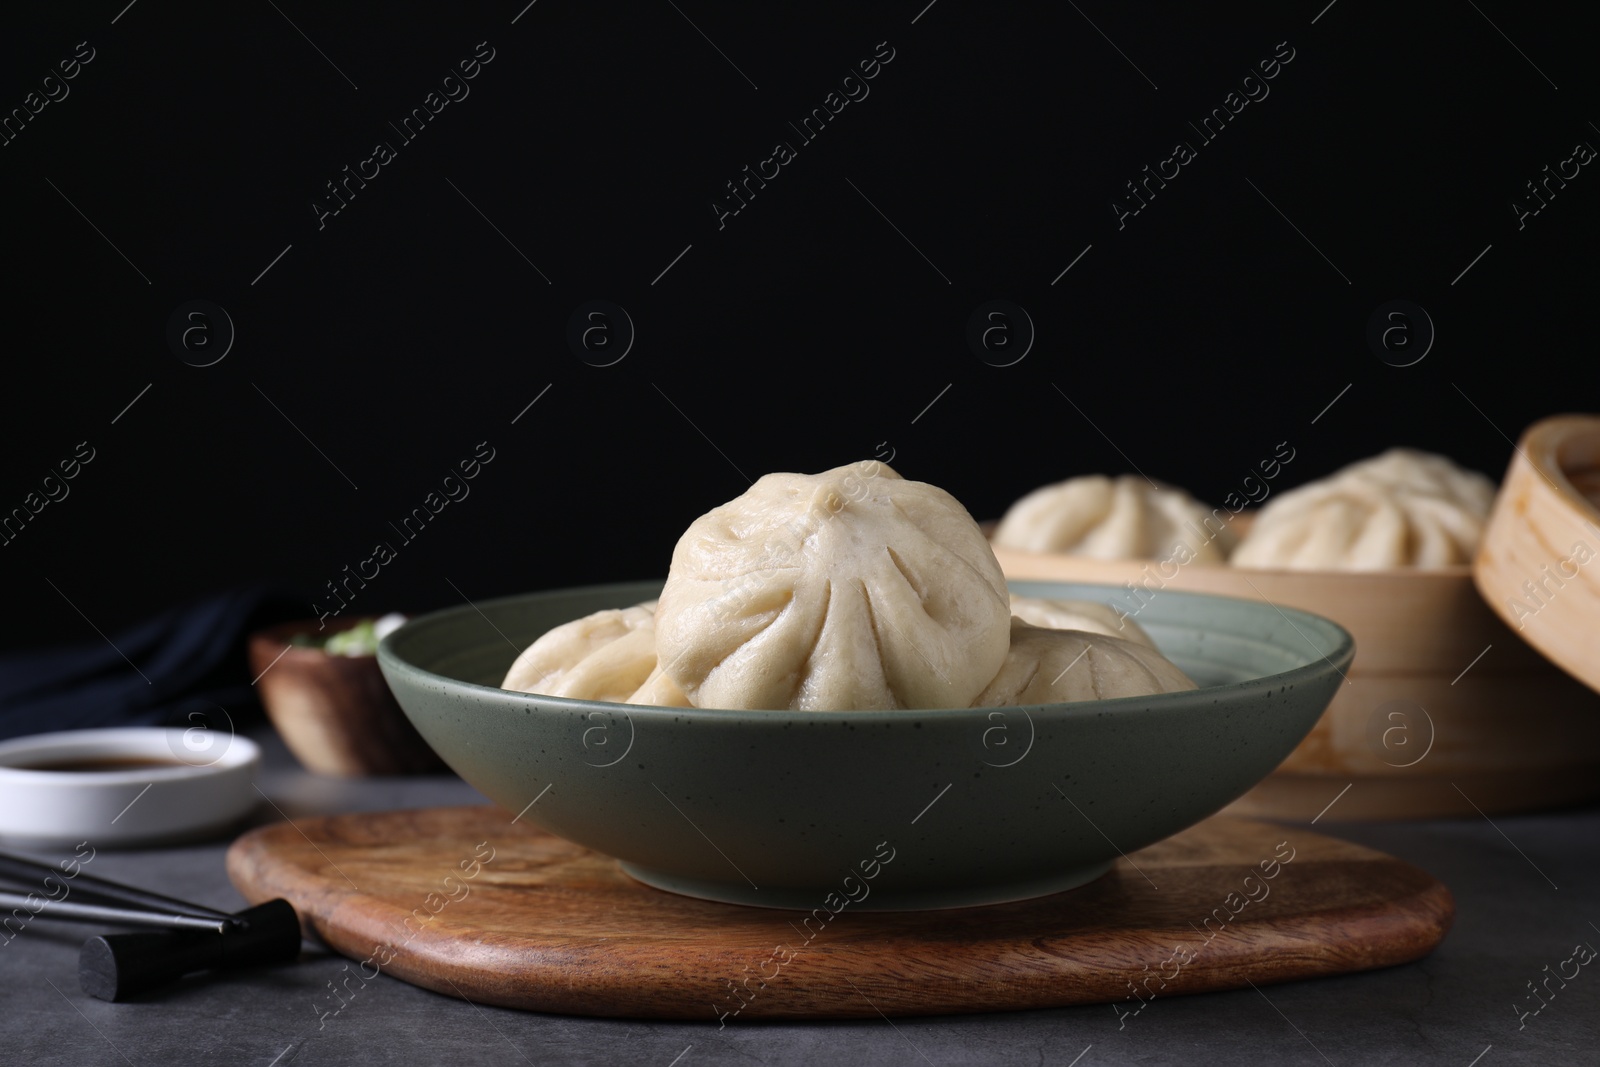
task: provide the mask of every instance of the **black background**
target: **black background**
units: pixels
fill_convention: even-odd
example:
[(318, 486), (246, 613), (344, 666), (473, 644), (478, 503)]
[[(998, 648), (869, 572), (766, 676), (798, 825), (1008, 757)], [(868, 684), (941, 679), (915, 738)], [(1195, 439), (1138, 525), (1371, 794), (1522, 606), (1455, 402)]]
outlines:
[[(5, 375), (0, 511), (17, 506), (83, 440), (96, 459), (0, 553), (8, 596), (0, 635), (8, 646), (85, 639), (206, 591), (249, 581), (279, 582), (307, 598), (385, 539), (400, 549), (350, 610), (419, 610), (524, 590), (662, 575), (681, 529), (767, 470), (813, 471), (880, 454), (906, 476), (943, 485), (985, 519), (1033, 487), (1078, 473), (1141, 470), (1216, 503), (1286, 440), (1297, 455), (1278, 485), (1299, 483), (1398, 443), (1440, 451), (1498, 478), (1524, 425), (1554, 411), (1594, 409), (1595, 361), (1587, 320), (1599, 179), (1588, 166), (1519, 231), (1511, 200), (1596, 131), (1592, 48), (1580, 8), (1531, 11), (1502, 3), (1178, 6), (897, 4), (572, 4), (198, 5), (115, 1), (4, 15), (0, 107), (9, 112), (84, 40), (96, 56), (0, 155), (5, 237)], [(711, 198), (771, 149), (882, 41), (895, 51), (869, 88), (720, 231)], [(1294, 61), (1121, 230), (1110, 202), (1138, 177), (1286, 40)], [(625, 306), (639, 334), (626, 359), (606, 368), (580, 362), (564, 341), (573, 308), (595, 297)], [(182, 363), (164, 340), (173, 309), (197, 298), (224, 306), (238, 332), (227, 358), (204, 369)], [(1426, 307), (1439, 336), (1420, 364), (1390, 367), (1364, 341), (1372, 310), (1399, 297)], [(1026, 307), (1038, 339), (1019, 364), (988, 366), (964, 342), (968, 314), (992, 298)], [(390, 529), (484, 440), (496, 459), (409, 545)], [(389, 130), (484, 40), (495, 57), (411, 144)], [(397, 144), (397, 158), (320, 231), (311, 202), (380, 140)]]

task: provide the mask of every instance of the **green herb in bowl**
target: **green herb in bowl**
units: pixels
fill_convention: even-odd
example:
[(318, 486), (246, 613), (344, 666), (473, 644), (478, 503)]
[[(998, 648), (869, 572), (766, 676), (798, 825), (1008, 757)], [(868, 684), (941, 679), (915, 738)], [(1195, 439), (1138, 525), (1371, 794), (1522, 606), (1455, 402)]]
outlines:
[(320, 649), (330, 655), (349, 656), (375, 656), (379, 642), (405, 622), (406, 617), (398, 613), (390, 613), (376, 619), (364, 619), (351, 628), (331, 634), (324, 638), (315, 633), (303, 632), (294, 634), (290, 639), (290, 644), (295, 647)]

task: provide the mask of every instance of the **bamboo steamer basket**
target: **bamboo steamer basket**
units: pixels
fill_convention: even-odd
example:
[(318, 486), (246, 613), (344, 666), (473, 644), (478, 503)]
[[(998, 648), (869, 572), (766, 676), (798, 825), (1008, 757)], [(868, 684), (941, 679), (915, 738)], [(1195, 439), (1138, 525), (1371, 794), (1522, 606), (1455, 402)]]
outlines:
[[(1124, 588), (1124, 609), (1132, 613), (1142, 599), (1172, 589), (1256, 599), (1321, 614), (1343, 625), (1356, 639), (1356, 656), (1347, 679), (1313, 730), (1274, 773), (1227, 809), (1229, 814), (1302, 820), (1375, 821), (1521, 811), (1575, 803), (1600, 795), (1600, 697), (1550, 663), (1502, 621), (1477, 592), (1471, 567), (1369, 571), (1258, 569), (1191, 563), (1185, 566), (1026, 552), (997, 545), (993, 549), (1008, 579), (1101, 583)], [(1589, 581), (1600, 579), (1600, 559), (1596, 559)]]
[(1570, 674), (1600, 692), (1600, 505), (1600, 415), (1562, 415), (1540, 421), (1525, 432), (1510, 466), (1474, 565), (1474, 577), (1484, 598), (1509, 627)]

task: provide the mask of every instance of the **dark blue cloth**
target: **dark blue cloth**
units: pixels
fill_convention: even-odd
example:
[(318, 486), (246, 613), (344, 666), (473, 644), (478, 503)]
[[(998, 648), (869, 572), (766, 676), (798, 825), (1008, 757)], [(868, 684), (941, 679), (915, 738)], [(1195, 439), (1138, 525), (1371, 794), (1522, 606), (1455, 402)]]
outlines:
[(246, 648), (247, 636), (257, 628), (306, 615), (305, 602), (262, 588), (236, 589), (172, 609), (102, 640), (0, 655), (0, 739), (59, 730), (133, 725), (204, 726), (214, 729), (236, 728), (260, 717), (260, 707), (249, 670)]

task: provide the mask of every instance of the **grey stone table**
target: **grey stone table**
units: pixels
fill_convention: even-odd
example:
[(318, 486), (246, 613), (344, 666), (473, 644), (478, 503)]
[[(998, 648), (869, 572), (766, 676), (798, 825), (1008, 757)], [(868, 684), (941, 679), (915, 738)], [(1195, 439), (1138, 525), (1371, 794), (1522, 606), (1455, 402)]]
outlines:
[[(1585, 942), (1600, 948), (1600, 810), (1380, 825), (1337, 824), (1335, 806), (1317, 829), (1387, 851), (1427, 869), (1451, 887), (1459, 904), (1455, 926), (1440, 948), (1424, 962), (1375, 972), (1232, 992), (1157, 999), (1123, 1028), (1109, 1005), (987, 1015), (839, 1022), (750, 1024), (626, 1021), (542, 1015), (480, 1006), (380, 976), (324, 1020), (333, 1001), (328, 986), (346, 961), (310, 945), (300, 965), (189, 979), (155, 999), (110, 1005), (79, 993), (76, 949), (92, 928), (36, 919), (9, 942), (0, 939), (0, 1064), (122, 1065), (247, 1064), (268, 1067), (377, 1064), (640, 1064), (687, 1067), (715, 1064), (1002, 1064), (1101, 1067), (1113, 1064), (1416, 1064), (1493, 1067), (1509, 1064), (1600, 1064), (1600, 965), (1584, 967), (1540, 1005), (1528, 995)], [(301, 772), (274, 739), (267, 737), (260, 822), (326, 813), (483, 802), (478, 793), (452, 777), (342, 782)], [(243, 905), (223, 872), (224, 841), (178, 848), (97, 854), (93, 873), (231, 910)]]

